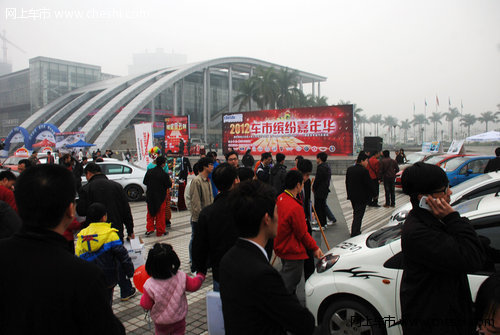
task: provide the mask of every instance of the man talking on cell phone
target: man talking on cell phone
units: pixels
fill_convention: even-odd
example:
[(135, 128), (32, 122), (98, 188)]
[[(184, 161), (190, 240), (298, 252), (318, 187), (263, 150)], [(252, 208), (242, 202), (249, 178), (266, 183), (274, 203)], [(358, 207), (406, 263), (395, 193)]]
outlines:
[(474, 330), (473, 305), (467, 275), (481, 268), (486, 257), (479, 238), (468, 219), (463, 217), (450, 206), (450, 197), (452, 193), (446, 173), (438, 166), (419, 162), (404, 170), (402, 177), (403, 192), (408, 195), (413, 206), (403, 226), (401, 242), (403, 257), (403, 273), (400, 292), (403, 331), (405, 335), (420, 334), (472, 334)]

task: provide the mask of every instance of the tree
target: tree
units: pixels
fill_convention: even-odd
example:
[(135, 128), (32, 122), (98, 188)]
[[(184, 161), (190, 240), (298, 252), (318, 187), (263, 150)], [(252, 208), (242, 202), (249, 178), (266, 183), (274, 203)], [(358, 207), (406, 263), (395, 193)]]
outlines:
[(430, 122), (432, 122), (434, 126), (434, 140), (437, 140), (437, 123), (442, 124), (441, 119), (444, 116), (437, 112), (433, 112), (431, 116), (428, 118)]
[(366, 136), (365, 127), (366, 124), (370, 122), (369, 121), (368, 117), (364, 115), (360, 115), (358, 120), (358, 124), (361, 125), (362, 125), (362, 131), (361, 138), (364, 138)]
[(375, 136), (378, 136), (378, 126), (381, 122), (382, 124), (382, 116), (381, 114), (378, 114), (371, 116), (369, 120), (369, 121), (375, 125)]
[[(382, 123), (387, 127), (388, 127), (389, 133), (389, 138), (392, 139), (393, 139), (392, 133), (394, 128), (394, 138), (395, 136), (395, 128), (398, 124), (398, 119), (392, 116), (387, 116), (383, 119)], [(395, 140), (392, 142), (395, 143)]]
[(427, 119), (424, 114), (417, 114), (415, 115), (414, 116), (414, 120), (413, 118), (412, 123), (418, 127), (420, 133), (420, 126), (424, 126), (423, 127), (421, 131), (421, 141), (423, 144), (424, 138), (425, 125), (429, 125), (429, 121)]
[(275, 80), (278, 90), (278, 94), (276, 98), (277, 108), (281, 109), (286, 108), (295, 107), (299, 105), (298, 103), (299, 97), (298, 91), (301, 91), (297, 88), (298, 82), (298, 71), (296, 70), (291, 71), (287, 68), (278, 70), (275, 76)]
[(467, 127), (467, 135), (469, 138), (470, 134), (470, 127), (477, 122), (477, 119), (475, 115), (471, 114), (466, 114), (459, 120), (461, 121), (460, 125), (466, 127)]
[(257, 84), (256, 80), (254, 78), (250, 78), (242, 82), (241, 83), (238, 90), (240, 92), (235, 98), (235, 103), (239, 105), (239, 111), (241, 112), (248, 103), (248, 111), (252, 110), (252, 104), (251, 106), (252, 100), (258, 103), (259, 99)]
[(449, 110), (449, 112), (443, 114), (446, 118), (446, 122), (447, 120), (450, 124), (450, 128), (451, 132), (450, 139), (453, 140), (454, 138), (453, 125), (453, 121), (461, 115), (457, 108), (455, 107), (450, 107)]
[(498, 117), (497, 114), (490, 111), (485, 112), (481, 113), (481, 115), (478, 119), (481, 123), (485, 123), (486, 127), (486, 132), (488, 132), (488, 122), (496, 122), (498, 121)]
[(271, 68), (257, 67), (255, 79), (258, 92), (259, 98), (257, 102), (260, 109), (268, 108), (273, 110), (276, 106), (276, 101), (278, 96), (279, 88), (276, 82), (276, 74), (275, 69)]
[(402, 123), (398, 126), (404, 131), (404, 143), (407, 143), (407, 132), (410, 128), (411, 130), (411, 121), (408, 120), (410, 119), (404, 119), (406, 120), (400, 122)]

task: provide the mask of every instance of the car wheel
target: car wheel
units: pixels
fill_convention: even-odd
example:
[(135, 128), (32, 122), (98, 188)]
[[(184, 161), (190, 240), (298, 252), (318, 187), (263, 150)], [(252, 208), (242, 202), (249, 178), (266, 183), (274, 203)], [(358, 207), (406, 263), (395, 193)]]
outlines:
[(355, 300), (349, 299), (342, 299), (332, 303), (325, 312), (321, 326), (321, 334), (325, 335), (348, 334), (375, 335), (386, 335), (386, 330), (383, 320), (373, 308)]
[(137, 201), (141, 199), (142, 197), (143, 192), (142, 188), (136, 185), (130, 185), (124, 188), (128, 201)]

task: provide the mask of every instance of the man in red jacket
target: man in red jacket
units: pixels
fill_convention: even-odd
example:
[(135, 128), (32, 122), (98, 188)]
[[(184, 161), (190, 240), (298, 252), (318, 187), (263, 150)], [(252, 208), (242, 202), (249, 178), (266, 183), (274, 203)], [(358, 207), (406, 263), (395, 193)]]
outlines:
[(285, 191), (277, 197), (278, 223), (278, 230), (276, 238), (274, 240), (274, 249), (277, 256), (280, 257), (282, 264), (281, 274), (286, 288), (290, 293), (295, 292), (296, 287), (301, 280), (304, 264), (304, 260), (308, 258), (307, 250), (311, 250), (316, 258), (320, 258), (324, 255), (308, 231), (304, 210), (301, 202), (296, 196), (301, 192), (303, 185), (303, 177), (301, 172), (297, 170), (291, 170), (286, 174), (285, 181)]

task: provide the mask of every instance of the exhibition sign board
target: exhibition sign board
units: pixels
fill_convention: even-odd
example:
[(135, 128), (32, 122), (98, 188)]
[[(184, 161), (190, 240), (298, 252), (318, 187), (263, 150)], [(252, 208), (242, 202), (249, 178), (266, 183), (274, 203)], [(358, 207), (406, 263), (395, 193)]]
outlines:
[[(165, 118), (165, 151), (168, 152), (169, 150), (173, 153), (178, 153), (182, 155), (187, 154), (187, 143), (190, 137), (190, 120), (189, 116), (174, 116)], [(179, 152), (179, 145), (182, 139), (184, 143), (182, 153)]]
[(224, 153), (233, 149), (241, 155), (248, 149), (251, 149), (253, 154), (259, 154), (264, 152), (281, 153), (288, 155), (315, 155), (320, 152), (324, 152), (330, 155), (337, 155), (341, 156), (353, 154), (353, 105), (341, 105), (339, 106), (329, 106), (256, 111), (224, 114), (222, 123), (223, 131), (223, 147)]

